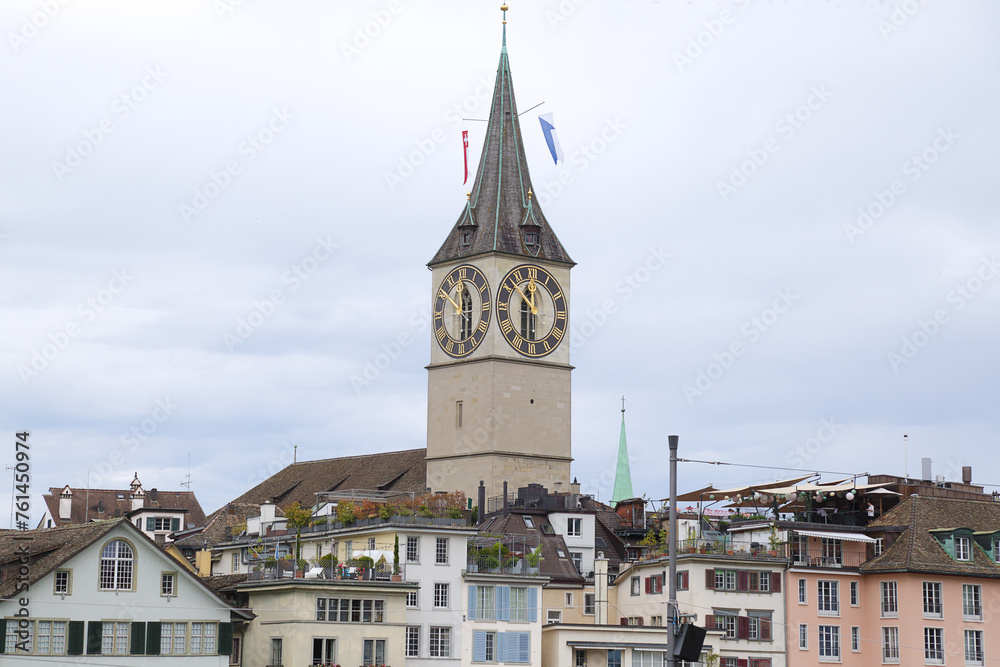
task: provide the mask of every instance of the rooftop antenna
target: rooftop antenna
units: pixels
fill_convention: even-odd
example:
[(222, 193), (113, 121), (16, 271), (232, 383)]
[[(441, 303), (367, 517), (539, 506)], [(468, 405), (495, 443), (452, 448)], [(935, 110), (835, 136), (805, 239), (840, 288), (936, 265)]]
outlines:
[(5, 465), (5, 470), (12, 470), (11, 504), (10, 521), (10, 528), (13, 529), (14, 525), (14, 505), (15, 507), (14, 499), (16, 475), (16, 467), (11, 465)]
[(904, 451), (904, 477), (908, 479), (908, 456), (907, 451), (908, 435), (904, 433), (903, 437)]
[(293, 464), (298, 462), (297, 461), (297, 447), (298, 447), (297, 443), (293, 440)]
[(187, 474), (185, 477), (185, 481), (180, 484), (183, 487), (190, 492), (191, 482), (190, 453), (188, 453), (188, 459)]

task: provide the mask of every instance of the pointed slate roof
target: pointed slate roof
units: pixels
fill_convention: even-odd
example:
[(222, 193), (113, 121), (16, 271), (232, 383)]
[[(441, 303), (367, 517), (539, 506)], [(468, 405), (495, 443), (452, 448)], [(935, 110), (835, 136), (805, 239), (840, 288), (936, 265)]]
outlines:
[[(477, 172), (472, 184), (471, 193), (457, 222), (428, 266), (491, 252), (497, 252), (570, 264), (574, 264), (546, 220), (532, 188), (518, 118), (506, 46), (506, 25), (487, 132)], [(530, 246), (525, 243), (525, 231), (537, 233), (538, 243)], [(466, 233), (471, 234), (468, 243), (462, 241)]]
[(623, 406), (618, 457), (616, 471), (615, 482), (611, 502), (613, 504), (634, 497), (632, 486), (628, 453), (626, 438), (625, 421), (624, 415), (625, 411)]

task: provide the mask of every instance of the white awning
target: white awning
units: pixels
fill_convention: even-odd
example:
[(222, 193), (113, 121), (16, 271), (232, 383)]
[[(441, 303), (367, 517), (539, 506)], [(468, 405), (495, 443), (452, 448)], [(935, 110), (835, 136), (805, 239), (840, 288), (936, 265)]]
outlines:
[(795, 530), (796, 534), (812, 537), (835, 539), (845, 541), (849, 541), (871, 543), (877, 542), (877, 539), (858, 533), (833, 532), (821, 531)]
[[(570, 647), (583, 650), (620, 650), (628, 648), (635, 650), (663, 652), (667, 652), (669, 648), (664, 644), (639, 643), (629, 642), (605, 642), (583, 641), (569, 640), (565, 643)], [(660, 626), (623, 626), (632, 628), (637, 627), (655, 628)]]

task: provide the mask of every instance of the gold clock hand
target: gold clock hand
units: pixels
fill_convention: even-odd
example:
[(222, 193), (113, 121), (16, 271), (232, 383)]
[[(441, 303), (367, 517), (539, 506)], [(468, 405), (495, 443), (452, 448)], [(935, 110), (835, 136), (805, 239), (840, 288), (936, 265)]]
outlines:
[(440, 294), (446, 298), (453, 306), (458, 313), (461, 309), (460, 306), (453, 300), (451, 298), (444, 290), (439, 290)]
[(533, 303), (533, 299), (529, 299), (515, 282), (514, 286), (521, 295), (524, 300), (529, 306), (531, 310), (532, 314), (537, 314), (537, 309)]

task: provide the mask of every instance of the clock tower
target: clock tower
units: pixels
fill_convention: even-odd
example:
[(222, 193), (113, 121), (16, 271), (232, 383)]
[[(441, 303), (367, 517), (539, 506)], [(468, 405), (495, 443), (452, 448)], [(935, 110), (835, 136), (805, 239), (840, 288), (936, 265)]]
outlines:
[(467, 201), (445, 241), (428, 265), (432, 272), (433, 341), (428, 376), (427, 486), (436, 491), (461, 490), (475, 500), (480, 479), (485, 482), (487, 497), (499, 495), (506, 480), (511, 492), (534, 481), (552, 490), (556, 482), (569, 483), (571, 456), (571, 371), (568, 335), (571, 269), (574, 264), (547, 221), (534, 195), (522, 141), (506, 45), (506, 20), (504, 36), (484, 146)]

